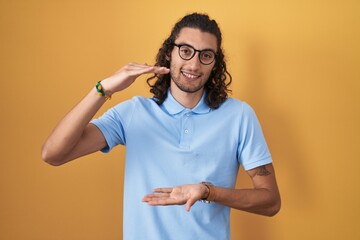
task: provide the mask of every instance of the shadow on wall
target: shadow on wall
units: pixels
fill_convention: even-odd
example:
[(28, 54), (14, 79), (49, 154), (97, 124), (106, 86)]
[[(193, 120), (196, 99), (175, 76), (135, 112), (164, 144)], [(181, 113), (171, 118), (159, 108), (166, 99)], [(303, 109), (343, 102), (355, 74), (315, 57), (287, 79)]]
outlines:
[[(279, 239), (274, 234), (274, 230), (282, 232), (281, 226), (275, 223), (281, 219), (281, 214), (285, 211), (292, 211), (291, 205), (306, 207), (309, 203), (310, 180), (306, 178), (303, 162), (304, 157), (295, 136), (296, 132), (296, 128), (291, 125), (291, 119), (287, 110), (273, 104), (271, 88), (265, 88), (270, 85), (266, 83), (270, 78), (266, 71), (268, 60), (272, 57), (267, 55), (266, 47), (260, 43), (253, 39), (252, 43), (247, 48), (246, 59), (249, 72), (246, 87), (245, 85), (247, 96), (244, 100), (250, 104), (256, 112), (263, 129), (274, 163), (276, 174), (282, 200), (282, 208), (276, 217), (271, 218), (245, 213), (240, 211), (232, 210), (232, 239)], [(242, 168), (238, 176), (237, 187), (241, 188), (248, 187), (252, 187), (251, 182), (247, 174)], [(287, 195), (289, 191), (284, 190), (291, 188), (291, 196)], [(278, 230), (274, 229), (274, 225), (279, 226)], [(285, 81), (294, 81), (290, 77)]]

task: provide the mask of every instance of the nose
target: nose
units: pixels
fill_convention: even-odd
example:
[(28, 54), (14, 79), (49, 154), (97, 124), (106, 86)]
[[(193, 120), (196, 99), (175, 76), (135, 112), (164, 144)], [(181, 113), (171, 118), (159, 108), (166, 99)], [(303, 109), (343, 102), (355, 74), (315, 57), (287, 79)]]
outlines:
[(188, 64), (192, 69), (192, 70), (200, 68), (201, 65), (199, 52), (196, 52), (194, 56), (189, 60), (188, 59)]

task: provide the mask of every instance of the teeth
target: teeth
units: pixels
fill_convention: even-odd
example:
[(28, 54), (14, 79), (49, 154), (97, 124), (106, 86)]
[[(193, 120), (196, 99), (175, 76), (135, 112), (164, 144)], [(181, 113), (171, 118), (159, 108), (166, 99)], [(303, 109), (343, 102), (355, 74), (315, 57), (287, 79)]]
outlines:
[(188, 73), (182, 72), (185, 77), (186, 75), (186, 77), (194, 79), (198, 77), (197, 75), (193, 75)]

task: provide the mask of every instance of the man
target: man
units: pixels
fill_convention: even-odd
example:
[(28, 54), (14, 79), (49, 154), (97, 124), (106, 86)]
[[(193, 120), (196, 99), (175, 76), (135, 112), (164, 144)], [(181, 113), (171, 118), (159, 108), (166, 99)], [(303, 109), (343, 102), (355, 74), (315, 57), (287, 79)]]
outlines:
[[(273, 217), (280, 210), (280, 198), (271, 157), (255, 114), (249, 104), (227, 97), (231, 77), (227, 70), (221, 45), (222, 37), (217, 23), (206, 15), (194, 13), (184, 17), (175, 25), (169, 37), (160, 48), (155, 66), (143, 64), (130, 63), (111, 76), (98, 83), (83, 100), (66, 115), (48, 138), (42, 149), (43, 160), (53, 165), (59, 165), (79, 157), (100, 150), (106, 153), (119, 144), (126, 146), (126, 160), (124, 198), (124, 239), (230, 239), (229, 218), (230, 208)], [(112, 108), (99, 119), (91, 120), (108, 97), (129, 87), (141, 74), (155, 74), (148, 79), (154, 98), (135, 97)], [(254, 189), (234, 189), (238, 170), (241, 163), (253, 182)], [(152, 79), (156, 79), (155, 84), (150, 83)]]

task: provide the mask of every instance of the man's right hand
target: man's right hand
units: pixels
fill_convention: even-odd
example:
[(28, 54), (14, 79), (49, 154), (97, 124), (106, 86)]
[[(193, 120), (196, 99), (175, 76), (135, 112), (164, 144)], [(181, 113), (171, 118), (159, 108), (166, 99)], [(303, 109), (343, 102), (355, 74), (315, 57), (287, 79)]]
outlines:
[(165, 67), (150, 66), (146, 64), (129, 63), (116, 72), (111, 76), (100, 82), (104, 90), (106, 96), (110, 96), (115, 93), (125, 89), (131, 85), (136, 79), (143, 74), (153, 73), (156, 74), (168, 74), (170, 71), (170, 69)]
[[(105, 98), (99, 97), (97, 92), (94, 87), (93, 87), (89, 94), (76, 105), (58, 124), (45, 142), (42, 148), (42, 158), (51, 165), (60, 165), (78, 157), (86, 155), (104, 148), (107, 144), (103, 135), (97, 127), (89, 123), (96, 113), (105, 102)], [(167, 74), (171, 71), (165, 67), (150, 66), (146, 64), (129, 63), (114, 74), (100, 82), (106, 95), (110, 96), (114, 93), (127, 88), (134, 82), (136, 78), (143, 74), (151, 73), (158, 74)]]

